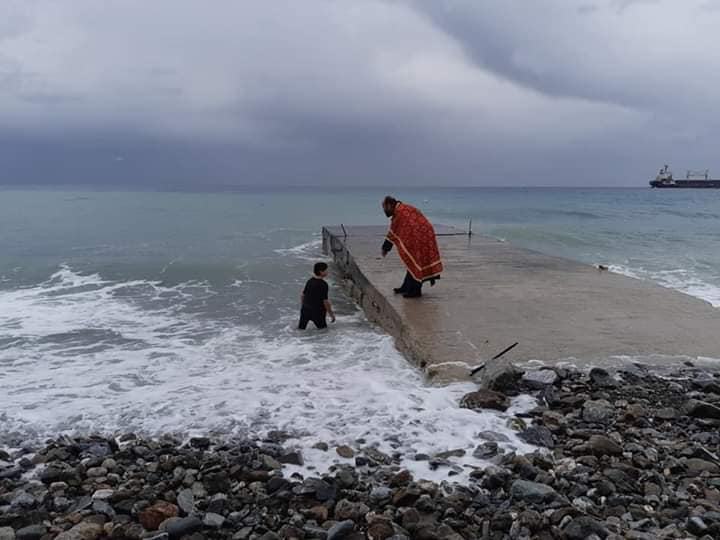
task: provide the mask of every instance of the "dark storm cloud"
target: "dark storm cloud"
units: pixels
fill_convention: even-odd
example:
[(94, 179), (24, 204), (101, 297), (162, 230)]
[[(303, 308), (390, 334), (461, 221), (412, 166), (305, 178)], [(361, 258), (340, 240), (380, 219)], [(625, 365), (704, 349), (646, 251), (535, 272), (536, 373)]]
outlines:
[(332, 2), (322, 0), (258, 2), (215, 1), (211, 7), (198, 1), (78, 0), (72, 2), (9, 0), (0, 4), (0, 182), (28, 183), (67, 182), (140, 185), (199, 184), (475, 184), (480, 185), (641, 184), (661, 161), (708, 167), (720, 128), (720, 113), (714, 91), (720, 71), (714, 27), (720, 20), (707, 1), (597, 0), (577, 5), (561, 0), (539, 0), (535, 2), (451, 0)]
[(718, 103), (709, 86), (720, 81), (720, 57), (711, 53), (720, 43), (712, 29), (720, 19), (709, 19), (702, 1), (675, 2), (655, 0), (617, 0), (587, 4), (571, 10), (564, 0), (541, 0), (533, 3), (490, 0), (480, 3), (461, 0), (436, 1), (424, 0), (419, 4), (431, 19), (459, 42), (478, 66), (517, 83), (547, 95), (582, 99), (651, 111), (660, 114), (671, 112), (690, 112), (695, 118), (701, 111), (701, 104), (709, 106)]

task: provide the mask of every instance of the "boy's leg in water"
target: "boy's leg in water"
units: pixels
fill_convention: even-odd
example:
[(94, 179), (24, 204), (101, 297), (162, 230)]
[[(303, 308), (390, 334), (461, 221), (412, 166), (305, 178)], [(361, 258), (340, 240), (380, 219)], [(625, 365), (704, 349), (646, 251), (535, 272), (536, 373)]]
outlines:
[(315, 325), (318, 329), (322, 329), (327, 328), (326, 314), (325, 312), (321, 312), (314, 315), (313, 319), (312, 319)]
[(301, 330), (305, 330), (307, 327), (308, 322), (312, 319), (308, 316), (307, 310), (303, 307), (301, 310), (300, 319), (298, 327)]

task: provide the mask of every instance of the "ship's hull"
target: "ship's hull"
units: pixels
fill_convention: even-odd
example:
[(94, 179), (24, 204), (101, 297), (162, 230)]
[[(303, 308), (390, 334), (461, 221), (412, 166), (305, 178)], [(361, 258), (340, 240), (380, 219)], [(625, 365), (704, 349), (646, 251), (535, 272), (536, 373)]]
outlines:
[(671, 183), (655, 180), (651, 181), (650, 186), (654, 188), (713, 188), (720, 189), (720, 179), (711, 179), (707, 180), (676, 180)]

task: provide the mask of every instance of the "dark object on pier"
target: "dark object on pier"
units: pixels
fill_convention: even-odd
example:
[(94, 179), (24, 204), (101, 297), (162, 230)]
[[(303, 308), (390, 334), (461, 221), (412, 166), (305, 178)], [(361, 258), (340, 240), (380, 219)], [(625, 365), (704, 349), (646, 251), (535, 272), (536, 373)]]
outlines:
[[(518, 345), (518, 342), (515, 342), (492, 358), (491, 360), (495, 360), (499, 358), (511, 350)], [(472, 370), (470, 374), (471, 376), (483, 369), (485, 366), (484, 364)]]

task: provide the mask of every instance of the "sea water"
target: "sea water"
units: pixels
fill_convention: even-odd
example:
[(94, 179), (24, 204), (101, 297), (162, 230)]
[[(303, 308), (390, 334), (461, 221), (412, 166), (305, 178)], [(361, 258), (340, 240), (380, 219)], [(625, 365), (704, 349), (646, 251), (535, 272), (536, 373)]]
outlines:
[[(315, 261), (322, 260), (320, 230), (323, 224), (385, 224), (378, 202), (388, 189), (250, 189), (206, 193), (65, 190), (0, 190), (0, 444), (17, 445), (61, 434), (118, 433), (197, 435), (232, 437), (263, 436), (272, 430), (284, 430), (292, 437), (287, 444), (301, 448), (309, 466), (321, 469), (343, 458), (312, 448), (318, 442), (367, 446), (407, 456), (405, 464), (425, 479), (446, 476), (411, 457), (463, 447), (468, 453), (460, 464), (478, 464), (471, 456), (482, 432), (499, 433), (507, 450), (531, 451), (506, 424), (509, 416), (533, 406), (532, 398), (517, 397), (508, 413), (478, 413), (458, 408), (458, 398), (475, 387), (470, 382), (433, 387), (401, 356), (388, 336), (371, 324), (333, 282), (330, 291), (339, 319), (327, 332), (296, 330), (300, 291)], [(434, 221), (468, 228), (523, 246), (593, 264), (604, 264), (619, 272), (681, 290), (720, 307), (720, 191), (627, 189), (401, 189), (392, 193), (420, 208)]]

